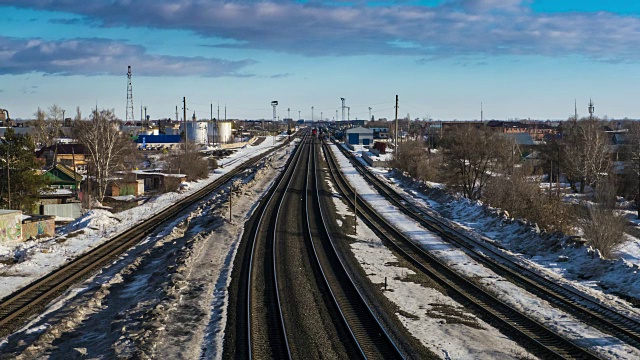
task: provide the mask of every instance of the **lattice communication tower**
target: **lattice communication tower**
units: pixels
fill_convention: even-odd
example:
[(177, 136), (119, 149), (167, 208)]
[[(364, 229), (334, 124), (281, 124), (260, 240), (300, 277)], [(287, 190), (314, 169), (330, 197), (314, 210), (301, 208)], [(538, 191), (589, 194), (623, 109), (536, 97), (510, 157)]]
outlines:
[(134, 120), (132, 92), (132, 75), (131, 66), (128, 66), (127, 81), (127, 95), (126, 116), (126, 121), (132, 121)]

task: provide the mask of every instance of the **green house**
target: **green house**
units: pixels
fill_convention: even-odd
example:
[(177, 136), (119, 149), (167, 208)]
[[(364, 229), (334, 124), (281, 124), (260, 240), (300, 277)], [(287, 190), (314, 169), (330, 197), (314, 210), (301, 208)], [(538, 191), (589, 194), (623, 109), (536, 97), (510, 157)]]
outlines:
[(57, 164), (42, 175), (49, 180), (50, 187), (54, 189), (66, 189), (70, 190), (75, 191), (79, 190), (80, 186), (83, 176), (74, 172), (73, 170), (61, 164)]

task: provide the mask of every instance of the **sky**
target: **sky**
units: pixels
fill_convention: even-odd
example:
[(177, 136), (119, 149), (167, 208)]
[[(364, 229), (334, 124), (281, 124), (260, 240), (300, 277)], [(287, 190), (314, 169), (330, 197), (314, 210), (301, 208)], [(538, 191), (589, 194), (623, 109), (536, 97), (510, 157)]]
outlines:
[(399, 117), (470, 120), (480, 118), (482, 106), (484, 119), (565, 119), (573, 115), (576, 101), (579, 115), (585, 116), (589, 100), (593, 98), (596, 116), (640, 118), (637, 86), (640, 81), (640, 2), (623, 0), (332, 0), (282, 0), (260, 1), (238, 0), (119, 0), (97, 1), (75, 0), (0, 0), (0, 107), (8, 110), (13, 118), (31, 118), (38, 107), (62, 106), (68, 118), (74, 115), (78, 106), (86, 117), (93, 107), (114, 109), (118, 117), (126, 119), (127, 89), (127, 66), (132, 66), (134, 119), (139, 119), (142, 105), (152, 118), (176, 118), (176, 106), (182, 118), (182, 98), (187, 99), (187, 116), (202, 119), (223, 116), (226, 105), (227, 118), (256, 119), (272, 117), (271, 101), (278, 101), (277, 117), (334, 119), (344, 97), (350, 119), (374, 117), (393, 119), (396, 94), (399, 98)]

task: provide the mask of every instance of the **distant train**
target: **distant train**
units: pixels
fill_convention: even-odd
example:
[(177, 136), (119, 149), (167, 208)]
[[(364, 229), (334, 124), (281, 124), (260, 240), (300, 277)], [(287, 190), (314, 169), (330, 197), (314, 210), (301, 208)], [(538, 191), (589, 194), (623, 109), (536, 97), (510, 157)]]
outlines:
[(313, 128), (312, 131), (312, 135), (315, 135), (313, 136), (317, 135), (318, 130), (315, 128)]

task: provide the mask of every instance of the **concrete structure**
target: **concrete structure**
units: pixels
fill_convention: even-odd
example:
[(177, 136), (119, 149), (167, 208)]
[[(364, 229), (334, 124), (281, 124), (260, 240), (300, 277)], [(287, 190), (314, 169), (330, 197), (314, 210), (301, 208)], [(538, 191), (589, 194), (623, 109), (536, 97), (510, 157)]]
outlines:
[(346, 142), (350, 145), (373, 145), (373, 130), (362, 127), (355, 127), (357, 128), (348, 129), (346, 132)]
[(17, 210), (0, 210), (0, 243), (15, 242), (19, 242), (23, 240), (22, 229), (22, 212)]
[(233, 140), (232, 125), (233, 123), (229, 121), (218, 121), (217, 124), (218, 124), (218, 128), (219, 140), (220, 144), (226, 144), (232, 142)]
[(51, 237), (55, 236), (55, 216), (39, 216), (31, 215), (22, 221), (22, 229), (23, 239), (27, 240), (30, 239), (35, 239), (43, 237)]
[[(189, 142), (201, 145), (207, 144), (208, 140), (207, 126), (207, 122), (197, 121), (190, 121), (186, 123), (186, 131), (187, 137)], [(184, 132), (184, 123), (181, 127), (181, 132)]]

